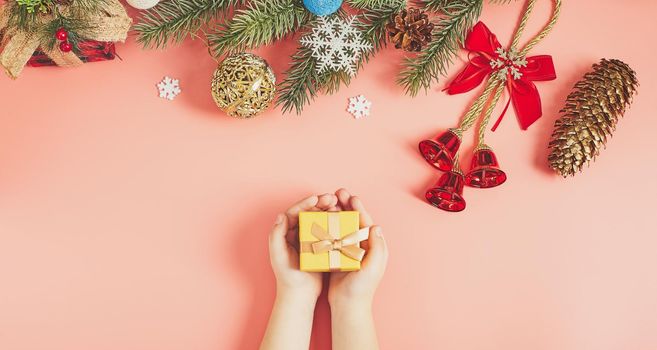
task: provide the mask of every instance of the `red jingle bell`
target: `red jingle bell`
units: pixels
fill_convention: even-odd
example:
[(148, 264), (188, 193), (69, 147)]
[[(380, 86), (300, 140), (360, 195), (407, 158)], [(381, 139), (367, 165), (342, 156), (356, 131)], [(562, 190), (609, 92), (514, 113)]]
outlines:
[(479, 149), (474, 152), (470, 171), (466, 174), (465, 179), (466, 185), (477, 188), (492, 188), (501, 185), (507, 180), (507, 176), (500, 168), (496, 157), (493, 151), (487, 147)]
[(466, 203), (463, 197), (464, 179), (462, 173), (451, 170), (443, 174), (439, 179), (435, 186), (426, 192), (426, 199), (434, 206), (440, 209), (451, 212), (459, 212), (465, 209)]
[(435, 141), (430, 139), (421, 141), (419, 144), (419, 150), (427, 162), (438, 169), (444, 171), (450, 171), (452, 168), (456, 154), (461, 143), (460, 137), (453, 130), (449, 130), (436, 137)]

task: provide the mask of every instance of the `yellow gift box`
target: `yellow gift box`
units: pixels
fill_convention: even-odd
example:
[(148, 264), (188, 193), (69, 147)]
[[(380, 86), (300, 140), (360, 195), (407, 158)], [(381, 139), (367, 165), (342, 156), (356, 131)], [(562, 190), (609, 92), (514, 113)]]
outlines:
[(359, 211), (342, 211), (340, 212), (300, 212), (299, 217), (300, 265), (301, 271), (318, 272), (341, 271), (352, 271), (359, 270), (365, 251), (360, 247), (360, 243), (368, 238), (369, 228), (359, 229)]

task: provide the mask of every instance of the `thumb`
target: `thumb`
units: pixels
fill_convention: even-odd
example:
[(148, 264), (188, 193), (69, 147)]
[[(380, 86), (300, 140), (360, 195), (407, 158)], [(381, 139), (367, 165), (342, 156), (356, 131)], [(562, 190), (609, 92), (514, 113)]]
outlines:
[(388, 256), (388, 250), (386, 242), (383, 236), (381, 227), (377, 226), (374, 226), (370, 228), (368, 243), (369, 247), (363, 262), (363, 270), (373, 270), (382, 272), (385, 268)]
[(287, 216), (283, 214), (279, 214), (276, 219), (276, 221), (270, 233), (269, 238), (269, 244), (270, 256), (273, 261), (279, 261), (286, 258), (287, 250), (287, 245), (286, 236), (288, 229), (288, 221)]

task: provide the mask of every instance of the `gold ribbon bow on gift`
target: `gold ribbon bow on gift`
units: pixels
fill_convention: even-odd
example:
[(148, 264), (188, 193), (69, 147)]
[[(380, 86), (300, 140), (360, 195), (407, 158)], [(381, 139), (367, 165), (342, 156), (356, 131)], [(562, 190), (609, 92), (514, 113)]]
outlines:
[[(41, 45), (42, 39), (37, 33), (27, 30), (23, 30), (7, 27), (10, 20), (10, 6), (17, 5), (3, 4), (0, 8), (0, 32), (4, 31), (0, 45), (0, 64), (5, 70), (8, 76), (14, 79), (18, 77), (24, 67), (36, 50), (40, 48), (47, 56), (59, 66), (66, 67), (74, 67), (83, 63), (75, 53), (71, 52), (64, 53), (57, 47), (48, 48)], [(91, 26), (75, 31), (78, 35), (86, 40), (92, 40), (104, 42), (124, 42), (132, 22), (124, 8), (117, 0), (104, 0), (99, 11), (89, 11), (85, 14), (85, 18)], [(43, 25), (54, 19), (53, 14), (38, 14), (38, 25)], [(62, 14), (67, 15), (67, 6), (59, 5), (59, 10)]]
[(331, 216), (329, 216), (329, 230), (326, 230), (316, 223), (312, 223), (311, 234), (319, 241), (311, 242), (301, 242), (301, 252), (310, 252), (317, 254), (329, 253), (329, 268), (332, 270), (339, 270), (341, 265), (340, 260), (340, 254), (344, 255), (352, 259), (360, 261), (364, 258), (366, 251), (360, 247), (360, 242), (367, 240), (369, 236), (369, 227), (363, 228), (339, 239), (339, 220), (331, 220)]
[(338, 251), (346, 256), (361, 262), (365, 254), (365, 250), (359, 247), (359, 243), (367, 239), (369, 235), (369, 227), (363, 228), (340, 239), (334, 239), (329, 233), (316, 223), (313, 223), (311, 230), (311, 234), (320, 240), (311, 244), (312, 250), (314, 254), (320, 254), (332, 251)]

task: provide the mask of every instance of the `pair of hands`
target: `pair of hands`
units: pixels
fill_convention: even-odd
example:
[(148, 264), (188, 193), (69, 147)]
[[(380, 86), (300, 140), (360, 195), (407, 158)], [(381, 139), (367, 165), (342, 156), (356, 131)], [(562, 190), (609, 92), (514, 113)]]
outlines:
[(328, 298), (331, 305), (343, 303), (364, 303), (371, 304), (375, 291), (383, 275), (387, 263), (388, 251), (380, 226), (373, 226), (373, 221), (358, 197), (351, 195), (346, 189), (341, 189), (332, 194), (326, 194), (308, 197), (289, 208), (285, 213), (278, 216), (269, 238), (269, 247), (271, 264), (277, 281), (277, 293), (290, 294), (304, 298), (317, 299), (322, 289), (322, 273), (315, 273), (300, 271), (299, 264), (298, 214), (303, 211), (358, 211), (360, 215), (360, 228), (371, 227), (369, 239), (362, 243), (362, 247), (368, 251), (362, 263), (361, 270), (352, 272), (334, 272), (330, 273)]

